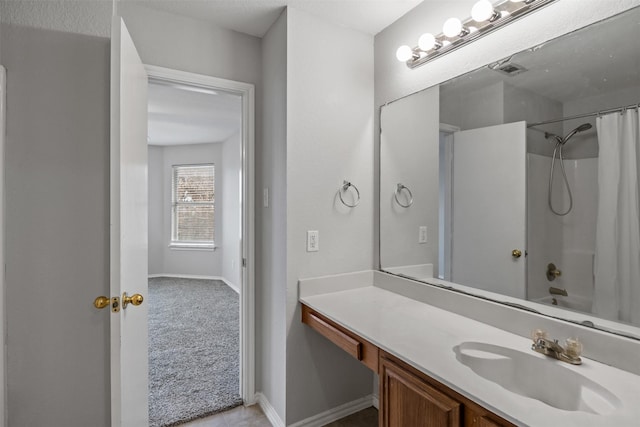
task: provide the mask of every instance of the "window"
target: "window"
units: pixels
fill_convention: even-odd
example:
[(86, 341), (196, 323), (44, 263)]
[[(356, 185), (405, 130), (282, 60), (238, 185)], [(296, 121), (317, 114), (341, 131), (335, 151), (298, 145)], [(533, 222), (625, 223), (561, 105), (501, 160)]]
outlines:
[(179, 165), (173, 166), (172, 181), (172, 247), (195, 248), (214, 248), (214, 203), (215, 199), (214, 164), (204, 164), (202, 165)]

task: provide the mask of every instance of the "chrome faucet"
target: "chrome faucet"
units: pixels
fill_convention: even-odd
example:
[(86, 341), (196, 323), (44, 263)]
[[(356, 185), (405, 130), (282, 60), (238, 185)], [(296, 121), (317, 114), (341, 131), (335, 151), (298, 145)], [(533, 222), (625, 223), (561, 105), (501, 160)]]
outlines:
[(578, 365), (583, 364), (580, 356), (582, 349), (582, 344), (576, 339), (570, 338), (566, 340), (566, 346), (562, 347), (557, 340), (548, 339), (545, 331), (538, 329), (532, 332), (533, 343), (531, 347), (534, 351), (567, 363)]

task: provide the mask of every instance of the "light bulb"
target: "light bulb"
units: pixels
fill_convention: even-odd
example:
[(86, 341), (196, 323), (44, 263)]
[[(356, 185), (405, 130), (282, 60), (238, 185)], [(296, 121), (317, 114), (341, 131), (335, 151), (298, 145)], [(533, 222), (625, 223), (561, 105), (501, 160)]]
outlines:
[(464, 28), (461, 21), (457, 18), (450, 18), (443, 24), (443, 32), (445, 36), (450, 37), (460, 36), (463, 32)]
[(489, 0), (479, 0), (473, 7), (471, 11), (471, 18), (477, 22), (481, 22), (489, 20), (495, 16), (495, 12), (494, 8), (492, 4)]
[(430, 33), (426, 33), (421, 35), (418, 41), (418, 45), (421, 50), (426, 51), (434, 48), (438, 48), (443, 45), (438, 41), (436, 39), (434, 35)]
[(402, 45), (397, 49), (396, 53), (396, 57), (399, 61), (403, 62), (407, 61), (413, 57), (413, 51), (411, 47), (407, 45)]

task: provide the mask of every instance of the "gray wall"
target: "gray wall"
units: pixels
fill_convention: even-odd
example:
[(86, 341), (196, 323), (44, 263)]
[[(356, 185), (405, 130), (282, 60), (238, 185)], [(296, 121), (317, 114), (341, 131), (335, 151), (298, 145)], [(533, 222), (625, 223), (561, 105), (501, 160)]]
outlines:
[(109, 379), (108, 310), (97, 310), (91, 305), (95, 297), (109, 293), (109, 44), (107, 39), (17, 27), (1, 24), (2, 54), (0, 61), (8, 70), (8, 104), (6, 154), (6, 280), (8, 363), (8, 417), (10, 426), (110, 426)]
[[(224, 201), (224, 172), (222, 148), (222, 144), (194, 144), (175, 146), (153, 147), (153, 154), (149, 156), (149, 206), (149, 275), (175, 275), (222, 276), (223, 251), (180, 249), (170, 248), (169, 244), (171, 240), (171, 194), (172, 166), (203, 163), (211, 163), (215, 164), (216, 212), (214, 230), (216, 245), (223, 245), (223, 230), (224, 218), (217, 216)], [(159, 197), (155, 197), (159, 187)]]
[[(12, 140), (7, 142), (7, 197), (13, 206), (7, 213), (7, 263), (18, 267), (7, 266), (7, 302), (26, 301), (8, 309), (9, 362), (9, 401), (10, 425), (82, 426), (110, 424), (108, 314), (95, 310), (91, 304), (96, 295), (108, 295), (109, 247), (109, 45), (107, 40), (20, 28), (19, 38), (3, 24), (1, 61), (9, 70), (10, 84), (8, 125)], [(145, 63), (256, 84), (256, 145), (260, 146), (261, 124), (261, 43), (259, 38), (219, 28), (205, 22), (155, 11), (141, 5), (120, 4), (122, 15)], [(0, 22), (108, 37), (111, 18), (111, 2), (55, 1), (1, 1)], [(28, 174), (40, 167), (45, 173), (37, 183)], [(35, 192), (30, 194), (22, 190), (25, 180), (33, 183)], [(273, 386), (284, 388), (284, 378)], [(82, 218), (75, 217), (79, 205)], [(257, 386), (260, 391), (261, 379), (258, 373)], [(71, 206), (69, 201), (83, 201)]]
[[(288, 8), (287, 73), (287, 281), (286, 423), (290, 424), (370, 394), (372, 389), (372, 373), (357, 361), (300, 322), (297, 281), (301, 278), (371, 269), (373, 253), (372, 233), (373, 225), (373, 37), (362, 33), (327, 23), (311, 15), (293, 8)], [(359, 188), (362, 199), (356, 208), (347, 208), (340, 203), (337, 193), (345, 178)], [(319, 230), (319, 252), (306, 252), (306, 230)]]
[[(265, 395), (283, 421), (285, 417), (286, 397), (285, 393), (286, 299), (286, 283), (287, 217), (286, 168), (287, 130), (286, 126), (287, 104), (287, 11), (284, 11), (262, 39), (262, 61), (264, 88), (264, 106), (262, 110), (264, 127), (263, 143), (257, 147), (256, 175), (260, 177), (256, 190), (258, 197), (256, 213), (256, 252), (260, 254), (257, 258), (256, 289), (257, 349), (257, 389)], [(262, 201), (262, 189), (269, 189), (269, 207), (264, 207)]]

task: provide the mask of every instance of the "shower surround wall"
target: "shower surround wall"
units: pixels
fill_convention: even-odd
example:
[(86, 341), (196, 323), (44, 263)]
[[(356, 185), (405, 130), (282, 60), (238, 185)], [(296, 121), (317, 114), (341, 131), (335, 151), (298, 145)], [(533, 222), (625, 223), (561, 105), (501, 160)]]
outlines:
[[(594, 117), (555, 123), (527, 130), (527, 253), (527, 299), (538, 301), (544, 298), (550, 303), (549, 286), (567, 289), (572, 304), (576, 304), (586, 311), (590, 311), (593, 294), (594, 279), (593, 275), (597, 202), (598, 173), (597, 166), (598, 145)], [(563, 102), (548, 98), (503, 82), (499, 82), (473, 91), (456, 92), (445, 85), (441, 89), (440, 108), (440, 121), (466, 130), (523, 120), (532, 123), (637, 103), (639, 90), (625, 90)], [(573, 196), (573, 209), (567, 216), (556, 216), (549, 209), (547, 200), (548, 196), (549, 173), (555, 140), (545, 138), (545, 131), (563, 136), (583, 123), (592, 123), (593, 129), (587, 132), (576, 134), (566, 146), (564, 151), (567, 176)], [(565, 187), (558, 161), (556, 161), (553, 186), (553, 204), (556, 210), (564, 210), (568, 205), (568, 194)], [(553, 281), (547, 280), (546, 271), (548, 263), (554, 263), (563, 274)]]
[[(593, 295), (598, 176), (598, 141), (596, 131), (596, 117), (585, 117), (539, 128), (564, 136), (583, 123), (590, 123), (593, 127), (590, 131), (574, 135), (564, 148), (565, 168), (573, 197), (573, 209), (564, 217), (553, 215), (547, 204), (549, 173), (553, 144), (541, 142), (542, 133), (529, 129), (528, 190), (528, 299), (532, 300), (549, 299), (548, 287), (552, 286), (567, 289), (569, 300), (580, 305), (583, 310), (590, 311)], [(562, 113), (556, 117), (568, 117), (638, 103), (639, 86), (569, 101), (561, 103)], [(557, 159), (553, 187), (553, 204), (555, 209), (563, 211), (569, 206), (568, 195)], [(551, 282), (546, 279), (546, 267), (552, 261), (563, 274)]]
[[(549, 296), (548, 288), (552, 286), (566, 289), (571, 299), (591, 302), (593, 291), (593, 260), (595, 244), (595, 227), (597, 200), (597, 158), (565, 160), (565, 168), (573, 196), (573, 209), (565, 216), (558, 216), (552, 213), (548, 206), (548, 183), (551, 158), (543, 155), (528, 153), (528, 234), (529, 238), (528, 275), (528, 300), (538, 300)], [(565, 210), (569, 204), (568, 197), (557, 160), (553, 186), (553, 207), (558, 210)], [(549, 282), (545, 274), (548, 263), (553, 263), (563, 272), (561, 276)], [(587, 309), (591, 309), (588, 302)]]

